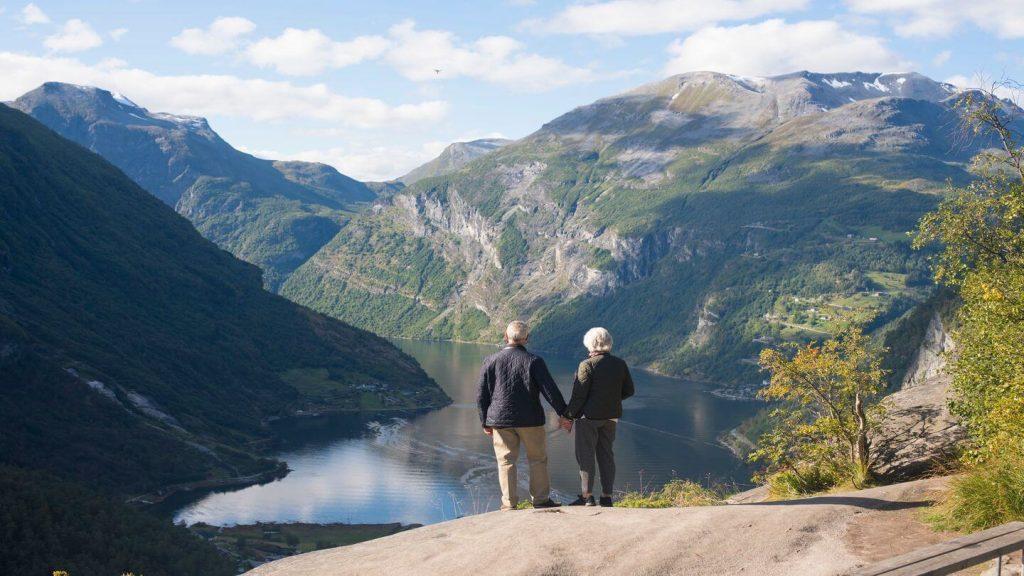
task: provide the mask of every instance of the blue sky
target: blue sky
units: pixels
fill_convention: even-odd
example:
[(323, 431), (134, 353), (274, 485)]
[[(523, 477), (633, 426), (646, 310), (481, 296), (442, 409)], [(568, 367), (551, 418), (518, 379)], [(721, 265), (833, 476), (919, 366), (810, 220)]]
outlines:
[(265, 157), (324, 161), (361, 180), (393, 178), (434, 156), (448, 142), (488, 136), (522, 137), (571, 108), (675, 73), (703, 69), (757, 77), (805, 69), (822, 72), (911, 70), (962, 85), (1008, 78), (1024, 80), (1024, 0), (607, 0), (552, 2), (523, 0), (339, 2), (296, 0), (286, 2), (159, 0), (0, 2), (0, 100), (10, 100), (48, 80), (94, 85), (119, 92), (152, 111), (206, 116), (215, 130), (236, 147)]

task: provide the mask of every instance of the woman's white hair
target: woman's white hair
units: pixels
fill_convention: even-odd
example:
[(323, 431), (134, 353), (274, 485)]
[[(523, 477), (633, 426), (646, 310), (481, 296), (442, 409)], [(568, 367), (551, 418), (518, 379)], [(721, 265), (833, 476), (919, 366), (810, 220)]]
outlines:
[(613, 340), (609, 331), (602, 327), (595, 327), (587, 331), (583, 338), (583, 342), (588, 351), (593, 352), (610, 352), (613, 345)]

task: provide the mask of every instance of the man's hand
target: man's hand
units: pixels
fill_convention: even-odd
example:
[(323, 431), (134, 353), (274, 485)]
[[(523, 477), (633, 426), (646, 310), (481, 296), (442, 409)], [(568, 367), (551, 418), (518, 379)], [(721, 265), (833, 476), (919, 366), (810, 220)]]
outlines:
[(493, 435), (493, 427), (483, 426), (483, 430), (486, 435), (491, 436)]
[(573, 424), (573, 420), (570, 419), (563, 416), (564, 417), (560, 417), (560, 421), (559, 426), (562, 428), (569, 434), (572, 430)]

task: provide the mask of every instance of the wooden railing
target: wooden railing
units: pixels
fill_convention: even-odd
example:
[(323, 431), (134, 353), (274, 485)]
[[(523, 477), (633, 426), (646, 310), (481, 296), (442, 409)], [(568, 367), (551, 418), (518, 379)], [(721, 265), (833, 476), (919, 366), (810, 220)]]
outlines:
[(899, 556), (850, 572), (848, 576), (940, 576), (953, 574), (962, 570), (997, 558), (998, 571), (997, 575), (1002, 573), (1004, 556), (1014, 552), (1024, 550), (1024, 522), (1014, 522), (965, 536)]

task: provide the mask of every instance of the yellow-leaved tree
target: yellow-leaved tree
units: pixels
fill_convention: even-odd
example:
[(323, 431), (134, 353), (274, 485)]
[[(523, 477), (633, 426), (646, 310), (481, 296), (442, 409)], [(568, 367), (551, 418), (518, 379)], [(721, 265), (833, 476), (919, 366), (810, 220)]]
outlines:
[(770, 382), (759, 394), (767, 400), (780, 402), (771, 415), (776, 425), (761, 438), (749, 458), (766, 466), (762, 475), (777, 496), (812, 492), (847, 483), (860, 488), (871, 479), (874, 462), (869, 433), (878, 423), (881, 413), (878, 399), (885, 387), (885, 372), (881, 367), (882, 351), (872, 347), (869, 338), (856, 329), (849, 329), (820, 344), (792, 345), (779, 349), (764, 349), (760, 356), (760, 366), (771, 373)]

